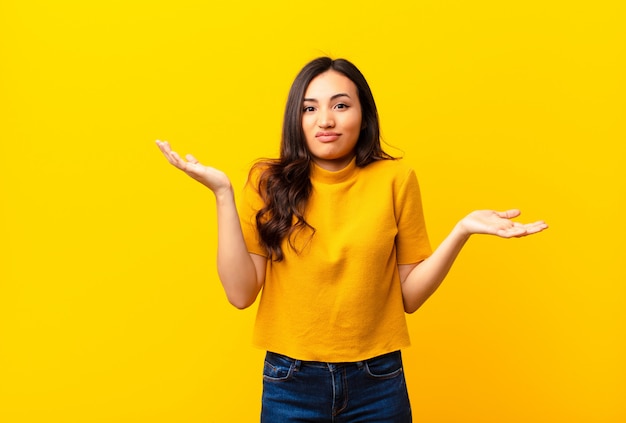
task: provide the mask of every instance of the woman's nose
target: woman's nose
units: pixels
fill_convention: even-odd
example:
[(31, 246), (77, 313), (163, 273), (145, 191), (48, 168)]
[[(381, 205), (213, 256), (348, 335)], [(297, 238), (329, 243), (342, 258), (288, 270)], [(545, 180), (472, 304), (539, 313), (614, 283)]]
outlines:
[(324, 111), (320, 111), (318, 117), (318, 126), (321, 128), (329, 128), (334, 126), (334, 121), (330, 112)]

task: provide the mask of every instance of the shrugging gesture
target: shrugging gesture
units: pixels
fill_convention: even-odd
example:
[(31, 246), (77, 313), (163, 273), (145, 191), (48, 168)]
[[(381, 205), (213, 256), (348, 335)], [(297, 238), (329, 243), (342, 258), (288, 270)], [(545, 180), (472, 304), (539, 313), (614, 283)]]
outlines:
[(218, 233), (217, 270), (229, 302), (238, 308), (244, 308), (250, 306), (255, 300), (264, 282), (266, 261), (265, 257), (248, 253), (244, 239), (234, 198), (232, 186), (228, 177), (222, 172), (214, 168), (203, 165), (191, 155), (186, 155), (187, 160), (183, 160), (176, 152), (172, 151), (169, 143), (157, 141), (157, 146), (171, 164), (207, 187), (215, 194), (217, 211)]
[(451, 232), (437, 248), (432, 255), (420, 263), (403, 265), (398, 266), (402, 285), (403, 298), (405, 311), (411, 313), (415, 311), (433, 294), (443, 281), (461, 250), (471, 235), (478, 234), (494, 235), (503, 238), (522, 237), (540, 232), (549, 227), (543, 220), (525, 224), (510, 220), (520, 215), (520, 211), (515, 208), (502, 212), (490, 210), (483, 210), (473, 211), (457, 223)]
[[(266, 376), (273, 379), (298, 361), (319, 363), (314, 366), (301, 366), (298, 377), (276, 383), (263, 383), (261, 422), (289, 422), (296, 416), (306, 416), (315, 421), (330, 421), (336, 398), (336, 378), (331, 371), (323, 372), (329, 362), (341, 362), (344, 375), (355, 384), (341, 384), (341, 405), (350, 397), (349, 405), (337, 409), (337, 419), (348, 421), (364, 414), (376, 421), (411, 422), (411, 412), (403, 371), (395, 371), (393, 378), (371, 378), (363, 374), (360, 363), (376, 363), (373, 368), (402, 369), (400, 350), (409, 343), (404, 312), (415, 312), (440, 285), (467, 240), (474, 234), (486, 234), (504, 238), (523, 237), (547, 229), (543, 221), (524, 224), (512, 221), (521, 213), (515, 209), (504, 211), (480, 210), (472, 212), (458, 221), (449, 234), (432, 253), (425, 232), (417, 182), (382, 149), (377, 108), (370, 88), (362, 73), (348, 60), (320, 57), (308, 63), (297, 75), (288, 93), (280, 149), (280, 157), (266, 162), (268, 169), (261, 174), (258, 184), (263, 189), (261, 211), (255, 224), (241, 226), (230, 180), (223, 172), (202, 164), (190, 154), (182, 158), (165, 142), (157, 141), (158, 147), (171, 164), (211, 190), (216, 198), (218, 231), (217, 270), (228, 299), (235, 307), (244, 308), (252, 304), (263, 287), (255, 328), (255, 345), (270, 352), (266, 356)], [(297, 235), (298, 225), (314, 227), (315, 242), (307, 242), (302, 252), (294, 247), (290, 237)], [(397, 207), (407, 211), (404, 218), (385, 223), (389, 229), (385, 237), (371, 227), (371, 222), (379, 216), (394, 218)], [(250, 246), (252, 251), (266, 251), (266, 256), (249, 253), (243, 234), (258, 235), (258, 243)], [(388, 202), (380, 202), (380, 191), (389, 186)], [(247, 211), (257, 199), (244, 197), (243, 202)], [(372, 207), (353, 207), (355, 203), (376, 205)], [(368, 231), (357, 231), (368, 224)]]

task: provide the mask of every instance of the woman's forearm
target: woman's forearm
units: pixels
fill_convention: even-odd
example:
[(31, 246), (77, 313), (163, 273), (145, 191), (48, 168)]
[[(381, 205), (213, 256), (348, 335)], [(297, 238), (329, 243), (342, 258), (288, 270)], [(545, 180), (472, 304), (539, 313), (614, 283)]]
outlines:
[(240, 224), (232, 187), (219, 192), (215, 192), (218, 228), (217, 265), (218, 274), (230, 303), (239, 309), (249, 307), (255, 300), (260, 290), (264, 280), (264, 258), (260, 257), (259, 270), (247, 249)]
[(413, 313), (434, 293), (441, 284), (448, 273), (458, 255), (469, 238), (471, 234), (464, 229), (460, 222), (454, 228), (451, 232), (432, 254), (432, 255), (414, 267), (408, 274), (402, 283), (402, 291), (404, 304), (404, 308), (407, 313)]

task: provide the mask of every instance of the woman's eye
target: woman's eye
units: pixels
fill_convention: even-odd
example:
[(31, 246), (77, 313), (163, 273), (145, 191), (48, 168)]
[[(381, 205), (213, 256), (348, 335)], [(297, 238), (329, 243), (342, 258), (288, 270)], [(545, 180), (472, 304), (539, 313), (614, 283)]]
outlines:
[(303, 112), (313, 112), (315, 110), (313, 106), (306, 106), (303, 108)]
[(335, 107), (339, 109), (345, 109), (349, 107), (348, 105), (341, 103), (340, 103), (335, 106)]

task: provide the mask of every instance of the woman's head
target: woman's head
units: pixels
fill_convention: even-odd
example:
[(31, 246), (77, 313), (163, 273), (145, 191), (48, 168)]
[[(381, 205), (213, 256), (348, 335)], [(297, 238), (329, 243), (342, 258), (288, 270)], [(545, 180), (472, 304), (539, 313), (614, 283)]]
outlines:
[(368, 84), (360, 71), (350, 62), (344, 59), (333, 59), (326, 57), (320, 57), (308, 63), (299, 73), (295, 79), (290, 90), (285, 111), (281, 147), (280, 158), (282, 162), (307, 161), (312, 159), (311, 152), (307, 145), (307, 141), (303, 128), (304, 101), (306, 92), (313, 80), (328, 72), (335, 72), (348, 78), (355, 86), (361, 111), (361, 127), (354, 151), (357, 166), (364, 166), (375, 160), (388, 157), (382, 150), (380, 143), (380, 133), (378, 115), (374, 99)]

